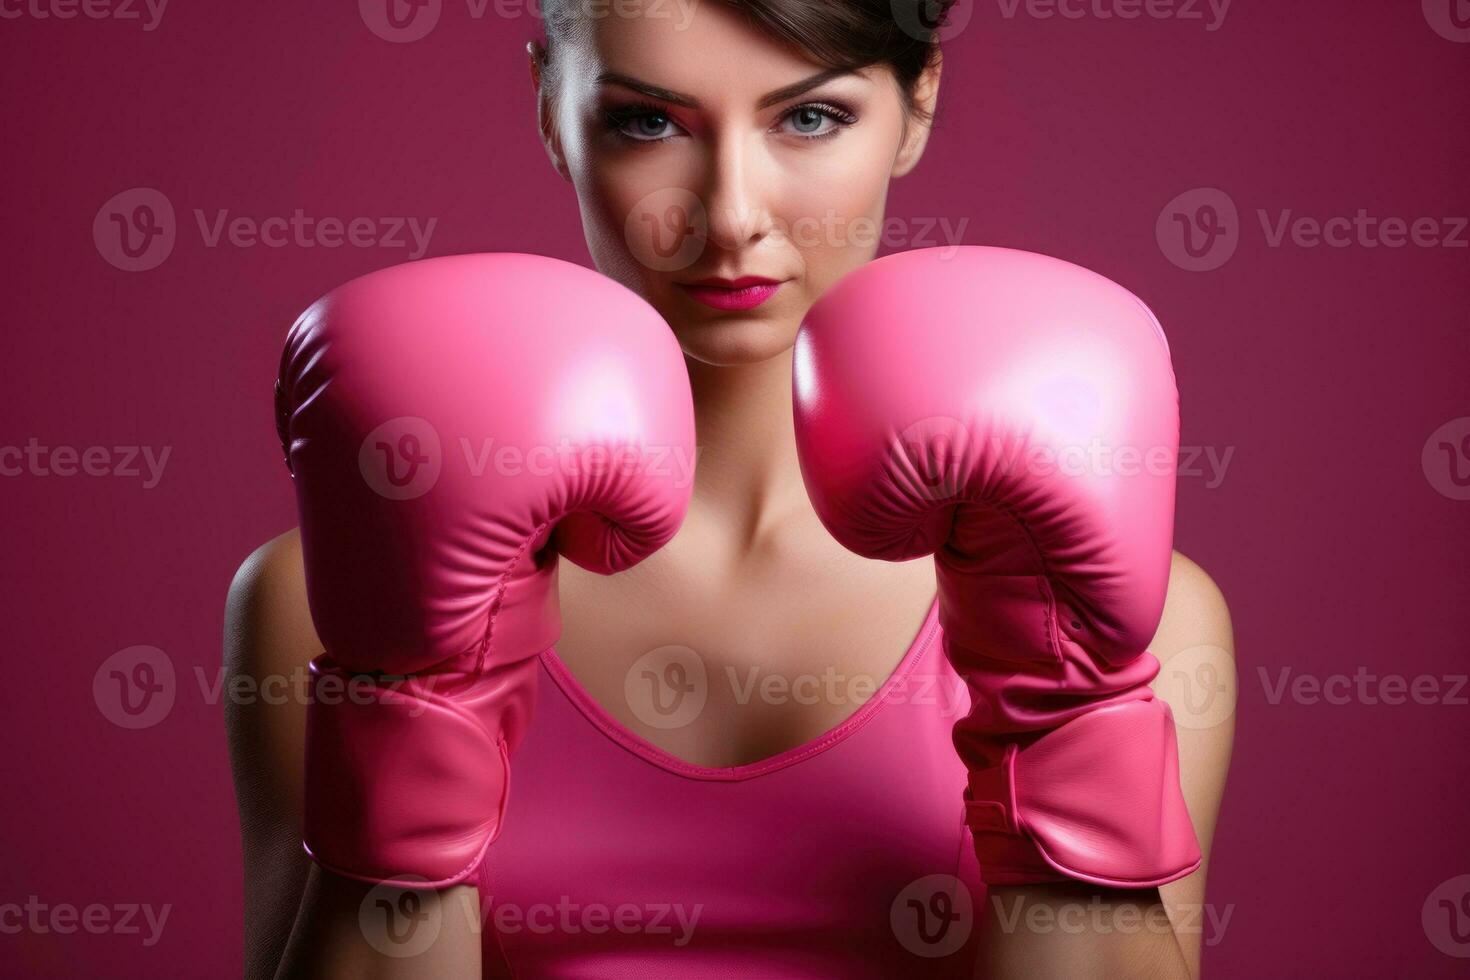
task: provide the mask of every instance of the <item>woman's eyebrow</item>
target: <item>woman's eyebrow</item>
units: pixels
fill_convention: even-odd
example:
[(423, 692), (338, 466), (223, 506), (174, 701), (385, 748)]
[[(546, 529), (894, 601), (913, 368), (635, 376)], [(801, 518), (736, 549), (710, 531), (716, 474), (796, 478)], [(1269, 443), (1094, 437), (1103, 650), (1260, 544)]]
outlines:
[(630, 76), (614, 72), (603, 72), (596, 78), (599, 85), (610, 84), (617, 85), (637, 91), (659, 100), (696, 109), (700, 107), (698, 100), (642, 81)]
[(759, 108), (765, 108), (802, 94), (835, 78), (856, 74), (855, 70), (850, 68), (831, 68), (788, 86), (774, 91), (762, 97), (758, 104)]
[[(598, 84), (614, 84), (640, 92), (652, 98), (694, 109), (700, 108), (700, 102), (695, 98), (647, 83), (631, 76), (615, 72), (603, 72), (597, 78)], [(857, 73), (853, 68), (831, 68), (762, 96), (758, 103), (758, 108), (765, 108), (802, 94), (835, 78)]]

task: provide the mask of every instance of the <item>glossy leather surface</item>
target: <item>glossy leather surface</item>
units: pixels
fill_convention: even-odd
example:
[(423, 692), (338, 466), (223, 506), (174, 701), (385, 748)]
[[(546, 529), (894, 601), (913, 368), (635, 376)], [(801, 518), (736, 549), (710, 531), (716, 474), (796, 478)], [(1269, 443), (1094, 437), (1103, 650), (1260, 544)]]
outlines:
[(967, 247), (904, 252), (871, 262), (840, 282), (813, 307), (797, 339), (794, 380), (797, 438), (804, 480), (820, 518), (837, 539), (859, 554), (891, 561), (936, 555), (946, 653), (971, 690), (975, 708), (955, 726), (954, 743), (970, 772), (969, 809), (981, 865), (991, 882), (1019, 883), (1073, 878), (1122, 887), (1161, 884), (1196, 868), (1200, 854), (1180, 791), (1172, 716), (1147, 686), (1159, 669), (1146, 647), (1160, 622), (1171, 562), (1179, 410), (1167, 343), (1155, 317), (1134, 295), (1104, 277), (1057, 259), (1008, 249)]
[(277, 415), (296, 489), (311, 614), (326, 651), (313, 665), (316, 695), (308, 710), (305, 844), (315, 860), (337, 873), (368, 881), (407, 878), (438, 887), (470, 876), (498, 831), (507, 793), (507, 759), (524, 736), (535, 694), (536, 659), (560, 634), (556, 576), (558, 554), (603, 574), (626, 569), (669, 541), (684, 517), (692, 482), (694, 426), (686, 366), (665, 321), (639, 297), (594, 271), (543, 256), (496, 253), (432, 259), (371, 273), (331, 292), (303, 314), (289, 333), (281, 365)]

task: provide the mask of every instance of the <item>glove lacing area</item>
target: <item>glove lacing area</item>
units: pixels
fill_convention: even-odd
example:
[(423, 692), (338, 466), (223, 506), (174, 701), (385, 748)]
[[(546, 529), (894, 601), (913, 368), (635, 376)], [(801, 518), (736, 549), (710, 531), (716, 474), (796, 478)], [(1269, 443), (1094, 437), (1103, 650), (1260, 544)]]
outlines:
[(447, 670), (403, 676), (347, 673), (325, 655), (312, 662), (314, 700), (308, 705), (304, 845), (313, 859), (332, 872), (352, 879), (410, 889), (439, 889), (471, 878), (501, 830), (509, 798), (509, 759), (529, 723), (536, 682), (536, 655), (496, 662), (492, 655), (496, 624), (516, 567), (548, 525), (542, 524), (526, 539), (502, 576), (486, 609), (485, 629), (475, 648), (459, 658), (470, 662), (464, 671)]

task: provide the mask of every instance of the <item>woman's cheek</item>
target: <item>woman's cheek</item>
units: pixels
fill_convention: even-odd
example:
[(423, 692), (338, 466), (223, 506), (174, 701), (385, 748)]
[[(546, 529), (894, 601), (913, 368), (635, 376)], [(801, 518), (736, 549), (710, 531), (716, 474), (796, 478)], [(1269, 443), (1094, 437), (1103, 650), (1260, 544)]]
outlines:
[(793, 182), (793, 194), (785, 211), (794, 246), (802, 253), (808, 288), (813, 300), (844, 275), (872, 259), (881, 245), (888, 170), (875, 164), (883, 159), (880, 155), (850, 151), (840, 154), (842, 165), (818, 180), (804, 179)]
[(627, 269), (644, 288), (657, 282), (661, 277), (693, 265), (702, 247), (699, 224), (700, 205), (696, 196), (681, 186), (675, 154), (666, 152), (642, 152), (637, 159), (608, 159), (597, 164), (582, 195), (592, 213), (583, 216), (596, 226), (600, 249), (599, 264), (606, 260), (608, 267)]

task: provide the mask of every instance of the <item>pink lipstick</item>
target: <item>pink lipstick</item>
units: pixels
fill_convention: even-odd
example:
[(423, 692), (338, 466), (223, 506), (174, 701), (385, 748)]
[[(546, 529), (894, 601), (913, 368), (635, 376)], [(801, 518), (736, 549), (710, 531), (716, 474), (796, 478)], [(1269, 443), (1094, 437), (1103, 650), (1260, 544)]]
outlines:
[(743, 311), (753, 309), (763, 304), (777, 292), (783, 283), (779, 281), (757, 276), (747, 276), (736, 279), (709, 278), (692, 283), (678, 283), (680, 287), (698, 301), (715, 309), (726, 311)]

